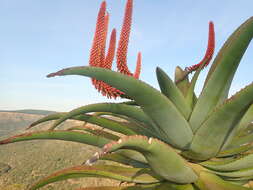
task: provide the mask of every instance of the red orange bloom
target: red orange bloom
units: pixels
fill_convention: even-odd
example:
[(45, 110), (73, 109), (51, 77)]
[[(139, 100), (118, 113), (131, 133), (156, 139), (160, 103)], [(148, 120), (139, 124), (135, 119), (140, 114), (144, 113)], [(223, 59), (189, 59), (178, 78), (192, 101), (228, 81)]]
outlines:
[(190, 72), (195, 71), (203, 64), (205, 64), (204, 67), (206, 67), (210, 62), (212, 58), (214, 52), (215, 46), (215, 37), (214, 26), (213, 22), (209, 22), (209, 35), (207, 48), (204, 58), (197, 64), (186, 68), (186, 72), (187, 70), (190, 74)]
[[(107, 2), (103, 1), (100, 8), (97, 19), (96, 28), (90, 55), (89, 65), (95, 67), (100, 67), (108, 69), (111, 69), (113, 60), (115, 55), (116, 43), (116, 31), (114, 28), (111, 34), (110, 42), (107, 54), (105, 57), (106, 41), (108, 31), (109, 17), (109, 13), (106, 12), (106, 3)], [(128, 0), (126, 6), (124, 20), (120, 36), (120, 38), (117, 50), (117, 65), (118, 71), (124, 74), (135, 77), (135, 78), (139, 78), (141, 67), (141, 54), (139, 53), (138, 55), (136, 69), (134, 75), (130, 72), (127, 66), (127, 54), (131, 25), (132, 18), (133, 0)], [(94, 79), (91, 80), (96, 89), (100, 92), (105, 96), (109, 98), (115, 98), (124, 94), (124, 93), (119, 90), (112, 87), (105, 82)]]

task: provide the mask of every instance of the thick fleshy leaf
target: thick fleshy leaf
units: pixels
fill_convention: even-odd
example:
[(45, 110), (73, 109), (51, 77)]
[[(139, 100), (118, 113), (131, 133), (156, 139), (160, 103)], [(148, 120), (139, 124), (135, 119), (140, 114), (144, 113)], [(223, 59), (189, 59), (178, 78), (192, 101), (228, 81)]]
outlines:
[(23, 141), (38, 140), (43, 140), (45, 139), (70, 141), (75, 142), (82, 143), (99, 147), (102, 147), (109, 142), (111, 141), (107, 139), (102, 137), (90, 134), (87, 134), (79, 132), (73, 131), (68, 131), (58, 130), (56, 131), (42, 131), (26, 133), (8, 138), (4, 140), (0, 141), (0, 145), (2, 144), (6, 144)]
[(129, 150), (123, 149), (119, 150), (116, 152), (118, 153), (133, 160), (147, 164), (147, 161), (144, 156), (140, 153), (134, 150), (131, 150), (127, 149)]
[(248, 188), (244, 187), (243, 187), (240, 185), (233, 184), (225, 181), (220, 178), (217, 176), (213, 174), (206, 172), (201, 172), (200, 175), (200, 181), (203, 183), (204, 187), (204, 188), (200, 190), (248, 190)]
[(186, 120), (187, 119), (188, 119), (191, 113), (191, 109), (189, 105), (187, 104), (183, 95), (180, 90), (179, 90), (175, 84), (170, 78), (161, 68), (157, 67), (156, 71), (157, 79), (159, 83), (160, 88), (162, 93), (171, 100), (171, 101), (184, 116)]
[(59, 112), (61, 113), (56, 113), (48, 115), (34, 122), (28, 127), (26, 128), (29, 129), (35, 126), (45, 122), (54, 120), (58, 119), (67, 113), (65, 112)]
[(253, 122), (249, 124), (248, 125), (245, 129), (240, 131), (237, 137), (236, 136), (233, 140), (237, 138), (238, 137), (242, 137), (253, 133)]
[(159, 180), (149, 169), (137, 168), (129, 168), (118, 166), (103, 165), (89, 166), (81, 165), (83, 166), (78, 166), (62, 170), (55, 173), (41, 180), (30, 188), (30, 190), (34, 190), (44, 186), (51, 183), (64, 180), (73, 178), (88, 177), (94, 177), (107, 178), (116, 180), (129, 182), (136, 183), (140, 183), (147, 184), (152, 183), (159, 182)]
[(251, 144), (247, 144), (245, 145), (244, 145), (237, 147), (221, 151), (216, 157), (226, 157), (236, 155), (241, 153), (246, 152), (252, 149), (253, 149), (253, 145)]
[[(136, 120), (141, 122), (145, 122), (148, 126), (146, 130), (152, 130), (152, 126), (150, 122), (149, 123), (149, 119), (143, 112), (140, 108), (133, 106), (121, 104), (111, 103), (101, 103), (99, 104), (92, 104), (80, 107), (69, 112), (60, 118), (53, 124), (52, 129), (59, 125), (61, 123), (68, 119), (75, 118), (73, 117), (78, 116), (82, 114), (93, 112), (110, 112), (118, 114), (125, 115)], [(132, 132), (128, 130), (128, 126), (124, 128), (133, 134), (136, 133), (132, 131)], [(99, 119), (104, 121), (107, 120), (108, 122), (108, 119), (102, 118)], [(103, 123), (98, 123), (96, 124), (100, 125)], [(125, 134), (127, 133), (122, 133)]]
[[(112, 187), (106, 186), (102, 186), (100, 187), (89, 187), (77, 189), (78, 190), (145, 190), (145, 188), (133, 186), (126, 186), (128, 187), (120, 186), (122, 187), (118, 186), (120, 187), (114, 186), (110, 186)], [(148, 188), (148, 190), (153, 190), (149, 188)]]
[(245, 155), (239, 158), (236, 158), (232, 160), (216, 161), (208, 161), (200, 163), (202, 165), (208, 168), (219, 171), (228, 171), (239, 170), (248, 168), (252, 167), (253, 169), (253, 154), (248, 154), (250, 155)]
[(225, 143), (222, 148), (222, 150), (224, 150), (232, 144), (235, 139), (239, 138), (241, 137), (239, 137), (242, 133), (253, 120), (253, 105), (251, 105), (243, 116), (240, 121), (231, 132), (228, 137)]
[(225, 172), (215, 171), (214, 170), (211, 172), (221, 176), (230, 177), (236, 178), (249, 177), (253, 178), (253, 167), (249, 168), (243, 169), (240, 170), (232, 171)]
[(253, 123), (253, 104), (252, 104), (247, 111), (243, 117), (240, 121), (237, 128), (239, 132), (240, 131), (244, 131), (248, 126), (252, 121)]
[(206, 62), (206, 60), (197, 70), (194, 74), (190, 83), (189, 88), (187, 92), (186, 99), (187, 104), (189, 105), (191, 109), (193, 109), (195, 100), (195, 96), (196, 96), (194, 92), (195, 86), (200, 73), (205, 66)]
[(243, 24), (233, 33), (224, 45), (220, 51), (213, 64), (217, 66), (212, 73), (203, 90), (195, 106), (190, 119), (190, 124), (195, 128), (194, 132), (198, 129), (205, 120), (210, 112), (214, 109), (216, 105), (224, 100), (223, 96), (228, 93), (224, 93), (224, 88), (228, 91), (235, 72), (236, 71), (241, 59), (249, 44), (253, 36), (253, 16)]
[(189, 184), (183, 185), (174, 184), (170, 183), (172, 184), (168, 183), (162, 183), (161, 185), (157, 186), (157, 189), (155, 190), (161, 190), (159, 189), (164, 190), (198, 190), (196, 189), (195, 189), (193, 185)]
[[(85, 121), (89, 123), (94, 124), (107, 129), (120, 133), (127, 135), (135, 134), (137, 133), (128, 126), (124, 125), (120, 122), (112, 120), (108, 118), (106, 118), (95, 116), (90, 115), (86, 114), (82, 114), (74, 116), (73, 117), (74, 118), (83, 121)], [(66, 117), (68, 114), (68, 113), (65, 115), (58, 119), (61, 119), (62, 117)], [(70, 120), (71, 118), (71, 117), (69, 118)], [(56, 123), (58, 121), (57, 119)], [(53, 129), (53, 127), (50, 128)]]
[(129, 186), (113, 187), (90, 187), (78, 189), (79, 190), (195, 190), (195, 188), (191, 185), (190, 184), (186, 185), (178, 185), (166, 183), (162, 183), (160, 184), (142, 185)]
[[(99, 116), (109, 118), (106, 116), (109, 116), (111, 120), (113, 120), (121, 123), (122, 125), (127, 126), (132, 130), (136, 132), (137, 134), (141, 134), (147, 136), (155, 136), (159, 137), (161, 136), (157, 134), (161, 132), (159, 131), (158, 130), (156, 134), (154, 127), (150, 127), (150, 124), (146, 124), (146, 123), (135, 120), (137, 119), (130, 118), (126, 116), (121, 115), (107, 112), (96, 112), (91, 115), (95, 116)], [(152, 124), (152, 126), (156, 125), (150, 120), (150, 121)], [(119, 121), (119, 119), (123, 119), (123, 121)], [(111, 116), (113, 117), (110, 117)]]
[(156, 139), (150, 138), (143, 136), (126, 136), (115, 142), (110, 143), (104, 146), (103, 150), (101, 154), (110, 153), (122, 149), (131, 149), (141, 153), (146, 159), (153, 171), (167, 180), (181, 184), (187, 183), (191, 183), (197, 180), (198, 177), (195, 173), (183, 158), (172, 148), (168, 145)]
[(190, 84), (188, 76), (186, 73), (181, 67), (177, 66), (175, 70), (175, 77), (174, 81), (176, 84), (178, 88), (182, 93), (185, 97), (186, 97)]
[(252, 84), (243, 89), (230, 99), (216, 109), (203, 124), (196, 133), (193, 139), (188, 156), (195, 159), (204, 160), (214, 157), (218, 154), (223, 144), (226, 140), (229, 134), (233, 131), (235, 126), (239, 121), (253, 101), (253, 82)]
[(238, 136), (234, 138), (233, 139), (229, 145), (223, 149), (221, 150), (224, 151), (235, 148), (245, 145), (249, 144), (253, 142), (253, 133), (251, 132), (247, 133), (249, 134), (245, 134), (242, 136)]
[[(136, 134), (129, 126), (123, 125), (120, 122), (116, 121), (106, 118), (84, 114), (80, 114), (69, 118), (67, 119), (72, 119), (80, 121), (84, 121), (89, 123), (101, 126), (101, 127), (109, 129), (116, 132), (128, 135), (131, 135)], [(46, 116), (33, 123), (29, 128), (33, 127), (39, 124), (47, 121), (56, 120), (66, 116), (69, 113), (59, 113), (47, 116)], [(58, 126), (54, 126), (50, 128), (52, 130)]]
[(135, 106), (138, 106), (138, 104), (134, 101), (124, 101), (126, 102), (121, 102), (121, 104), (131, 105)]
[(112, 140), (117, 140), (121, 137), (118, 137), (118, 136), (108, 132), (102, 129), (98, 129), (91, 127), (75, 126), (77, 127), (72, 127), (67, 130), (73, 131), (74, 130), (83, 131), (99, 136)]
[(101, 80), (124, 92), (127, 95), (137, 102), (137, 104), (141, 106), (144, 112), (153, 120), (156, 125), (166, 136), (163, 140), (176, 147), (183, 149), (187, 149), (192, 139), (193, 135), (192, 131), (188, 123), (182, 115), (168, 98), (162, 94), (157, 90), (145, 83), (132, 77), (127, 76), (110, 70), (92, 67), (71, 67), (73, 68), (64, 69), (55, 73), (49, 74), (48, 77), (68, 75), (78, 75), (87, 76)]
[(152, 185), (153, 186), (143, 186), (137, 185), (135, 186), (123, 186), (115, 187), (117, 186), (111, 187), (89, 187), (78, 189), (76, 190), (157, 190), (156, 186)]
[(100, 160), (107, 160), (112, 161), (123, 164), (132, 166), (136, 168), (148, 168), (150, 167), (146, 164), (142, 162), (137, 161), (123, 155), (124, 154), (116, 153), (112, 153), (110, 154), (106, 154), (100, 157)]

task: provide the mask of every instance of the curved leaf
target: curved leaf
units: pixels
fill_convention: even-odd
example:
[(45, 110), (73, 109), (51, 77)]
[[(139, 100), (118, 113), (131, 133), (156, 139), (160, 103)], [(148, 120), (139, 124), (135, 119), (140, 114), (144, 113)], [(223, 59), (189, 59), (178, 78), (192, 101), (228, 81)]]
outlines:
[(197, 176), (184, 159), (172, 148), (166, 144), (156, 139), (150, 138), (143, 136), (127, 136), (122, 138), (118, 141), (105, 145), (101, 154), (110, 153), (122, 149), (129, 149), (134, 150), (141, 153), (146, 159), (153, 171), (167, 180), (181, 184), (182, 183), (191, 183), (197, 180)]
[(118, 150), (117, 153), (118, 153), (133, 160), (143, 163), (147, 164), (147, 161), (144, 156), (140, 153), (134, 150), (130, 150), (122, 149), (123, 150)]
[(132, 166), (136, 168), (148, 168), (150, 167), (146, 164), (142, 162), (137, 161), (123, 155), (123, 154), (115, 152), (116, 153), (106, 154), (100, 157), (100, 160), (107, 160), (112, 161), (123, 164)]
[(91, 67), (71, 67), (73, 68), (64, 69), (55, 73), (49, 74), (48, 77), (67, 75), (78, 75), (87, 76), (101, 80), (124, 92), (127, 95), (136, 101), (138, 105), (140, 105), (145, 113), (153, 120), (156, 125), (167, 136), (163, 140), (169, 143), (178, 148), (187, 149), (192, 139), (193, 135), (190, 127), (185, 119), (169, 99), (162, 94), (157, 90), (145, 83), (141, 81), (125, 75), (106, 69)]
[(251, 105), (240, 120), (240, 121), (235, 127), (231, 133), (229, 135), (227, 139), (225, 144), (223, 145), (222, 150), (224, 150), (232, 144), (234, 140), (235, 139), (239, 137), (247, 127), (253, 120), (253, 105)]
[(229, 146), (222, 150), (226, 150), (242, 146), (243, 145), (250, 144), (248, 143), (253, 143), (253, 133), (250, 133), (250, 134), (242, 136), (243, 137), (238, 137), (234, 138), (230, 144), (229, 145)]
[(54, 120), (58, 119), (67, 113), (65, 112), (59, 112), (61, 113), (56, 113), (48, 115), (34, 122), (29, 126), (25, 129), (29, 129), (37, 125), (45, 122)]
[(114, 141), (119, 139), (121, 137), (118, 137), (118, 136), (111, 133), (107, 132), (102, 129), (98, 129), (91, 127), (75, 126), (77, 127), (72, 127), (67, 130), (71, 131), (76, 130), (80, 131), (84, 131), (90, 133), (94, 135), (100, 136), (111, 140), (115, 140)]
[[(205, 66), (206, 65), (206, 61), (202, 63), (202, 64), (194, 74), (190, 83), (189, 88), (187, 92), (186, 99), (187, 104), (189, 105), (192, 110), (194, 106), (194, 100), (196, 95), (195, 95), (194, 91), (196, 83), (200, 73)], [(193, 131), (195, 131), (195, 128), (192, 128)]]
[[(69, 118), (68, 119), (74, 118), (78, 120), (85, 121), (89, 123), (97, 125), (104, 128), (109, 129), (113, 131), (127, 135), (131, 135), (136, 134), (130, 127), (119, 122), (106, 118), (95, 116), (90, 115), (86, 114), (79, 114)], [(65, 115), (58, 119), (60, 120), (63, 117), (67, 117), (68, 113)], [(50, 128), (52, 129), (57, 126), (54, 125)], [(56, 123), (58, 121), (57, 119)]]
[(161, 186), (158, 182), (158, 184), (144, 185), (127, 186), (115, 187), (90, 187), (78, 189), (79, 190), (194, 190), (194, 188), (190, 188), (191, 185), (173, 185), (166, 183), (162, 183)]
[(253, 101), (253, 82), (252, 84), (243, 89), (238, 93), (214, 111), (209, 117), (203, 124), (196, 133), (193, 139), (188, 156), (191, 158), (202, 160), (205, 160), (215, 156), (220, 150), (222, 146), (227, 139), (228, 135), (232, 133), (232, 131), (237, 129), (234, 128)]
[(184, 116), (186, 120), (187, 119), (188, 119), (191, 113), (191, 109), (189, 105), (186, 102), (184, 97), (181, 92), (177, 87), (175, 84), (169, 77), (161, 68), (157, 67), (156, 69), (156, 73), (159, 85), (162, 93), (171, 100), (171, 101)]
[[(130, 126), (122, 125), (122, 123), (109, 119), (95, 116), (84, 114), (80, 114), (68, 118), (68, 119), (72, 119), (80, 121), (84, 121), (89, 123), (98, 125), (105, 128), (109, 129), (116, 132), (128, 135), (132, 135), (137, 133), (128, 127)], [(34, 126), (47, 121), (56, 120), (66, 116), (69, 113), (59, 113), (47, 116), (46, 116), (33, 123), (29, 128), (34, 127)], [(55, 128), (57, 126), (54, 126), (50, 128), (51, 130)]]
[(73, 178), (88, 177), (99, 177), (112, 179), (134, 183), (143, 183), (143, 184), (147, 183), (147, 184), (151, 183), (160, 182), (159, 181), (152, 173), (149, 169), (137, 168), (129, 168), (117, 166), (103, 165), (97, 165), (95, 166), (78, 166), (62, 170), (55, 173), (41, 180), (30, 188), (30, 190), (34, 190), (44, 186), (51, 183), (64, 180)]
[(186, 97), (190, 84), (187, 73), (181, 68), (178, 65), (175, 70), (175, 78), (174, 80), (178, 88), (182, 93), (185, 97)]
[(2, 144), (6, 144), (23, 141), (36, 140), (41, 140), (45, 139), (58, 140), (70, 141), (75, 142), (82, 143), (99, 147), (102, 147), (109, 142), (111, 141), (107, 139), (99, 136), (89, 134), (81, 133), (82, 132), (68, 131), (58, 130), (56, 131), (42, 131), (26, 133), (8, 138), (4, 140), (0, 141), (0, 145)]
[(218, 161), (208, 161), (200, 163), (202, 165), (206, 167), (210, 168), (214, 170), (221, 171), (228, 171), (239, 170), (248, 168), (253, 167), (253, 154), (249, 154), (236, 159), (236, 158), (232, 160)]
[(203, 90), (195, 106), (190, 119), (190, 125), (194, 127), (196, 131), (205, 120), (210, 112), (214, 109), (216, 105), (225, 99), (221, 96), (228, 93), (224, 93), (224, 89), (228, 90), (234, 75), (235, 71), (236, 71), (241, 59), (249, 44), (253, 36), (253, 17), (251, 17), (234, 32), (227, 41), (224, 45), (220, 51), (213, 64), (216, 67), (212, 73)]
[(247, 169), (243, 169), (234, 171), (224, 172), (216, 171), (212, 171), (212, 173), (216, 173), (215, 174), (227, 177), (231, 177), (235, 178), (234, 177), (238, 178), (247, 177), (252, 177), (253, 179), (253, 168), (245, 168)]
[[(108, 112), (95, 112), (95, 113), (91, 115), (96, 116), (102, 116), (100, 117), (109, 116), (114, 116), (109, 118), (122, 124), (127, 126), (138, 134), (140, 134), (151, 137), (149, 136), (161, 137), (161, 135), (159, 135), (156, 133), (154, 127), (150, 127), (150, 123), (148, 126), (147, 124), (142, 122), (136, 121), (136, 119), (130, 118), (126, 116), (121, 115)], [(119, 119), (123, 119), (123, 121), (119, 121)], [(160, 131), (156, 131), (159, 133), (160, 134)], [(151, 119), (150, 122), (152, 122)], [(154, 124), (151, 125), (154, 126)]]
[(204, 185), (204, 189), (202, 190), (248, 190), (248, 188), (238, 185), (227, 182), (223, 180), (217, 176), (213, 174), (206, 172), (201, 172), (200, 175), (200, 180), (203, 184)]
[[(143, 112), (140, 108), (133, 106), (126, 105), (122, 104), (110, 103), (101, 103), (97, 104), (92, 104), (80, 107), (71, 111), (64, 115), (55, 122), (51, 128), (53, 129), (54, 128), (66, 120), (82, 114), (93, 112), (110, 112), (118, 114), (125, 115), (136, 120), (141, 122), (145, 122), (150, 127), (152, 127), (149, 121), (149, 119)], [(108, 122), (108, 119), (103, 118), (99, 118), (105, 121), (106, 119)], [(97, 125), (101, 125), (103, 123), (101, 123)], [(136, 134), (133, 132), (132, 130), (132, 134)], [(125, 127), (126, 129), (128, 128), (126, 127)]]
[(248, 144), (241, 146), (225, 150), (224, 150), (220, 152), (219, 153), (216, 157), (226, 157), (236, 155), (241, 153), (246, 152), (252, 149), (253, 149), (253, 144)]
[(253, 123), (253, 103), (248, 109), (244, 116), (243, 117), (240, 121), (237, 128), (239, 132), (240, 131), (244, 131), (248, 126), (252, 121)]

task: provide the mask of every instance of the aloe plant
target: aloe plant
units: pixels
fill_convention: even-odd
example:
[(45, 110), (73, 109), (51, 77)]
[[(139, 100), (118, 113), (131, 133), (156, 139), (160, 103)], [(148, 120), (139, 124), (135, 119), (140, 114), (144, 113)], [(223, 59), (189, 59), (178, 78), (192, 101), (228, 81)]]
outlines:
[[(39, 139), (53, 139), (77, 142), (92, 145), (102, 149), (81, 165), (59, 171), (43, 179), (31, 186), (31, 190), (37, 189), (50, 183), (71, 178), (88, 177), (108, 178), (131, 184), (125, 187), (97, 187), (83, 188), (83, 190), (164, 190), (172, 189), (179, 190), (237, 190), (250, 189), (250, 183), (253, 178), (253, 156), (252, 152), (253, 144), (252, 128), (253, 114), (253, 83), (248, 85), (229, 99), (228, 94), (237, 67), (253, 36), (253, 16), (244, 22), (229, 38), (223, 46), (214, 60), (206, 78), (201, 94), (197, 97), (194, 91), (199, 74), (211, 61), (213, 55), (215, 36), (213, 22), (209, 23), (209, 36), (207, 50), (203, 59), (197, 64), (183, 69), (176, 67), (174, 82), (160, 67), (156, 71), (157, 77), (160, 87), (160, 91), (152, 87), (139, 79), (141, 64), (141, 54), (138, 53), (136, 69), (134, 73), (130, 72), (127, 66), (127, 50), (131, 26), (133, 2), (128, 0), (126, 7), (123, 25), (116, 54), (118, 72), (110, 71), (115, 54), (116, 40), (116, 30), (113, 29), (107, 54), (105, 56), (105, 48), (109, 19), (109, 15), (106, 11), (106, 3), (102, 1), (97, 20), (96, 30), (91, 50), (89, 66), (74, 67), (65, 69), (49, 74), (48, 77), (71, 75), (79, 75), (92, 78), (92, 84), (105, 96), (109, 98), (126, 98), (130, 101), (119, 103), (100, 103), (83, 106), (66, 113), (56, 113), (45, 117), (33, 123), (28, 128), (34, 127), (41, 123), (54, 120), (50, 130), (26, 133), (0, 141), (0, 144), (4, 144)], [(66, 130), (57, 130), (57, 125), (69, 119), (73, 119), (103, 127), (74, 126)], [(122, 164), (118, 166), (108, 164), (104, 165), (97, 164), (96, 160), (106, 160)], [(189, 75), (189, 73), (195, 72), (190, 81)]]

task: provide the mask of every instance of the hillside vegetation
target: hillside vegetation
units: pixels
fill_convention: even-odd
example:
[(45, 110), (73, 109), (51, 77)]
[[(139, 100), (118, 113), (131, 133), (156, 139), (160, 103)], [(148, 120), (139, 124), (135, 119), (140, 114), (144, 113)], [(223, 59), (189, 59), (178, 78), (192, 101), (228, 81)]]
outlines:
[[(25, 190), (29, 185), (34, 183), (43, 177), (55, 171), (80, 164), (94, 153), (96, 149), (90, 146), (77, 143), (52, 140), (35, 140), (37, 141), (22, 142), (1, 146), (0, 151), (0, 163), (8, 164), (12, 168), (6, 173), (2, 174), (0, 173), (0, 190)], [(23, 132), (25, 132), (25, 128), (34, 121), (44, 116), (40, 115), (22, 113), (0, 112), (0, 139), (3, 139), (9, 136)], [(104, 184), (108, 185), (117, 183), (110, 180), (102, 179), (104, 180), (89, 178), (91, 179), (82, 179), (68, 180), (63, 182), (59, 182), (40, 189), (45, 190), (70, 190), (93, 185), (97, 186)], [(69, 126), (81, 125), (82, 123), (74, 121), (68, 121), (59, 127), (62, 128)], [(49, 129), (51, 122), (46, 123), (34, 128), (33, 130)]]

